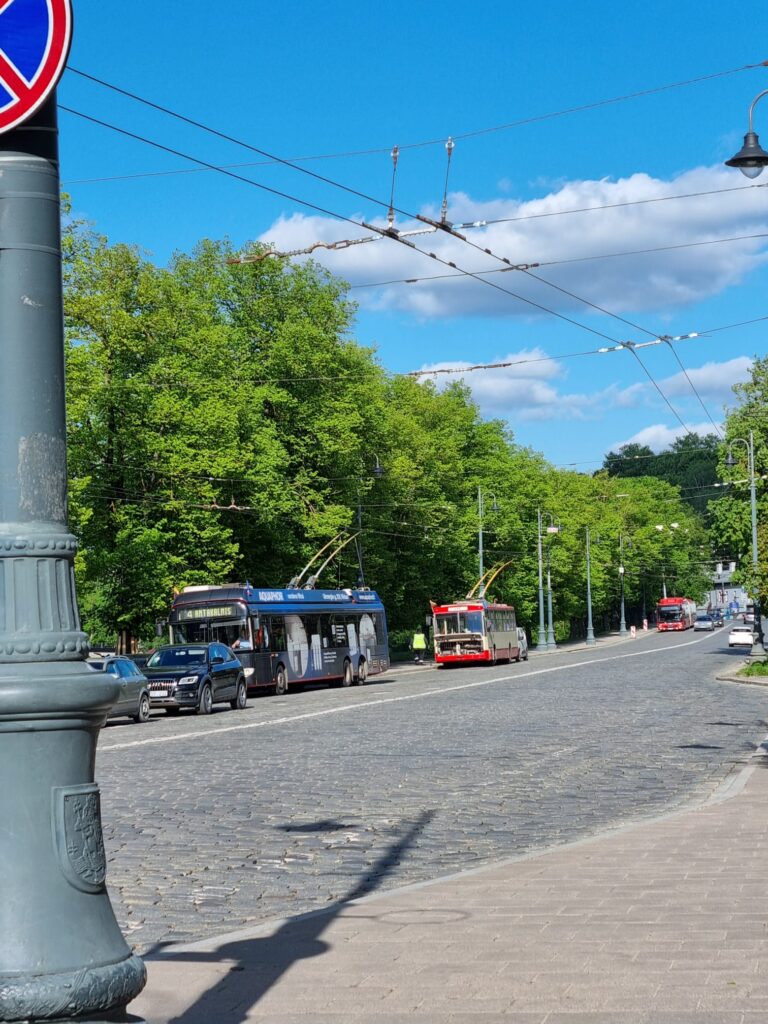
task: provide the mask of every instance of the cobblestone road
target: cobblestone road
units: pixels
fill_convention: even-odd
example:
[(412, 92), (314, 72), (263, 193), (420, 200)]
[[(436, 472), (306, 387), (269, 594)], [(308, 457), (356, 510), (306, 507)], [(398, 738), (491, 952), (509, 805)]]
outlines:
[[(714, 674), (739, 660), (724, 648), (725, 633), (652, 636), (591, 652), (532, 657), (528, 665), (449, 671), (397, 672), (355, 690), (316, 689), (279, 698), (255, 698), (244, 712), (223, 711), (208, 718), (155, 718), (146, 726), (112, 724), (103, 731), (97, 761), (113, 903), (128, 940), (143, 952), (161, 942), (191, 940), (323, 906), (352, 892), (419, 881), (577, 838), (705, 796), (748, 757), (765, 735), (766, 690), (715, 681)], [(410, 842), (394, 846), (407, 833)]]

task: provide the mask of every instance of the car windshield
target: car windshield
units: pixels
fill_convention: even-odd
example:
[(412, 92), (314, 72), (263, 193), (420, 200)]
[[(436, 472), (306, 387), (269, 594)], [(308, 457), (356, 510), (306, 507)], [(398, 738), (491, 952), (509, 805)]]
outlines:
[(698, 615), (697, 617), (697, 621), (703, 622), (707, 622), (711, 621), (711, 617), (709, 615), (703, 614), (705, 615)]
[(206, 662), (206, 647), (173, 647), (159, 650), (152, 655), (147, 664), (147, 668), (180, 668)]

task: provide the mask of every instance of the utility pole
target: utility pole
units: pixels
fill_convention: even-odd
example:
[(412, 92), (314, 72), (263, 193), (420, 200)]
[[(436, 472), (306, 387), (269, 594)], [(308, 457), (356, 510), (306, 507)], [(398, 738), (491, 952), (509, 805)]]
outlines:
[(625, 569), (623, 555), (623, 545), (624, 541), (622, 533), (620, 535), (620, 563), (619, 568), (621, 593), (620, 598), (620, 619), (619, 634), (623, 636), (628, 632), (626, 624), (625, 613)]
[(544, 614), (543, 565), (542, 536), (542, 512), (538, 509), (537, 518), (538, 529), (537, 536), (538, 564), (538, 590), (539, 622), (537, 643), (536, 650), (543, 653), (547, 648), (547, 643)]
[[(142, 961), (131, 952), (118, 927), (106, 888), (106, 861), (100, 817), (100, 793), (93, 775), (98, 734), (119, 691), (119, 684), (85, 667), (89, 643), (80, 626), (73, 571), (76, 541), (67, 528), (67, 486), (57, 109), (54, 88), (65, 62), (71, 28), (69, 0), (56, 0), (43, 16), (48, 51), (61, 60), (57, 72), (49, 69), (47, 97), (20, 120), (0, 125), (0, 223), (3, 227), (0, 260), (0, 331), (4, 366), (0, 379), (0, 576), (3, 598), (0, 608), (0, 823), (0, 856), (3, 868), (3, 926), (0, 930), (0, 1020), (25, 1022), (103, 1020), (119, 1012), (144, 988), (146, 973)], [(2, 40), (4, 56), (30, 52), (37, 21), (15, 21)]]
[(586, 552), (587, 594), (587, 630), (586, 645), (594, 645), (596, 642), (594, 634), (592, 610), (591, 579), (590, 540), (590, 533), (588, 525), (586, 528)]
[(484, 573), (483, 531), (483, 516), (484, 512), (483, 505), (483, 495), (481, 486), (478, 486), (478, 516), (479, 526), (478, 545), (479, 567), (479, 579), (482, 580)]

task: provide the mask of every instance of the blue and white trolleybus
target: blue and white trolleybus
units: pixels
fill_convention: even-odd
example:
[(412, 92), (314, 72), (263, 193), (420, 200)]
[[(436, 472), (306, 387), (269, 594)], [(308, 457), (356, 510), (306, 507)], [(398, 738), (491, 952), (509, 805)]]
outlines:
[(173, 644), (220, 642), (234, 649), (245, 669), (249, 693), (268, 686), (282, 695), (292, 685), (314, 682), (328, 682), (346, 686), (364, 683), (369, 675), (382, 672), (389, 668), (388, 636), (384, 607), (377, 594), (370, 590), (272, 589), (234, 584), (219, 586), (188, 586), (175, 597), (169, 617), (170, 639)]

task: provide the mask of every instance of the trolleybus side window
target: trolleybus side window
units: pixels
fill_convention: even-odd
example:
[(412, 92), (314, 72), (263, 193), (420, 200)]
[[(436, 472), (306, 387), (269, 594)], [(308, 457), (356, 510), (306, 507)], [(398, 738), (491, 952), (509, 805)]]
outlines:
[(272, 616), (267, 620), (268, 626), (267, 625), (269, 640), (268, 649), (272, 652), (281, 652), (286, 650), (285, 622), (283, 616)]

